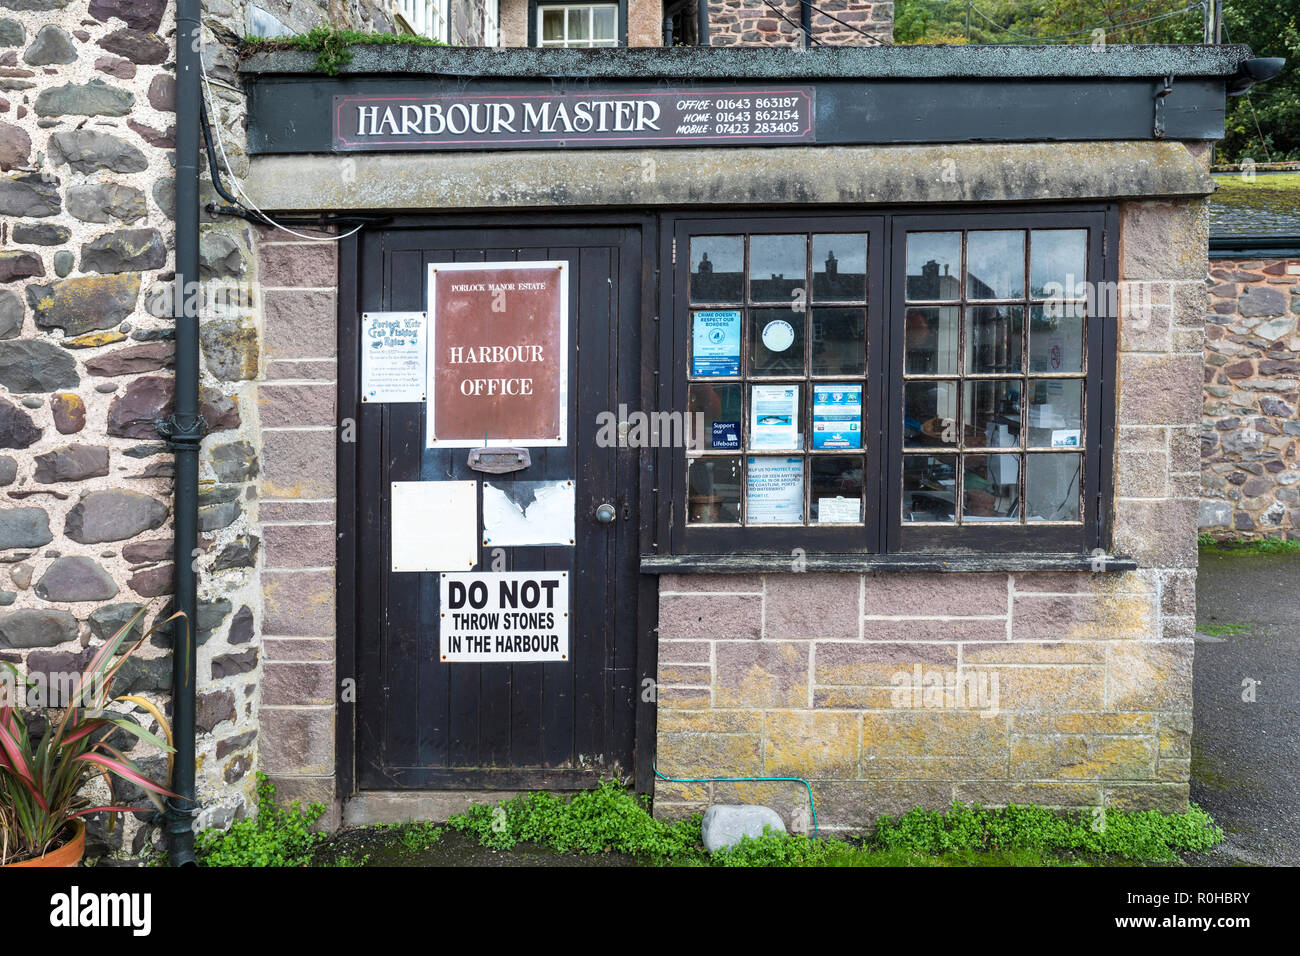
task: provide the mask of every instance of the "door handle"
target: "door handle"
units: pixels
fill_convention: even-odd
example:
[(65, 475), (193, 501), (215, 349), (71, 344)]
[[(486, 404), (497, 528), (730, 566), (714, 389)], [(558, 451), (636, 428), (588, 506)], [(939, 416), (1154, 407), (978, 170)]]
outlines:
[(616, 518), (616, 509), (611, 503), (602, 503), (597, 508), (595, 512), (596, 519), (599, 523), (606, 524), (613, 523)]

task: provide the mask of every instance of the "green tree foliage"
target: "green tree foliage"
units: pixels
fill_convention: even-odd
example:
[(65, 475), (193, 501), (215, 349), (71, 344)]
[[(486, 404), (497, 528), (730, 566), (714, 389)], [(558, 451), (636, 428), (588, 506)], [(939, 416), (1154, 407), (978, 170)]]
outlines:
[[(1086, 45), (1129, 43), (1154, 44), (1201, 43), (1205, 24), (1201, 6), (1189, 0), (896, 0), (895, 39), (896, 43), (1008, 44), (1067, 43)], [(1225, 137), (1215, 156), (1221, 162), (1300, 159), (1300, 4), (1295, 0), (1223, 0), (1224, 41), (1249, 45), (1256, 56), (1285, 57), (1289, 63), (1281, 75), (1251, 91), (1249, 96), (1229, 98)]]

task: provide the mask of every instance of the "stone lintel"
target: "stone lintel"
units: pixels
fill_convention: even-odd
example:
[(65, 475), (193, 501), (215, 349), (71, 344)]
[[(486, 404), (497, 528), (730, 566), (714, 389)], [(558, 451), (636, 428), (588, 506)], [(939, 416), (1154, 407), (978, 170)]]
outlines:
[(272, 210), (472, 211), (523, 208), (713, 205), (834, 205), (1107, 200), (1125, 198), (1206, 196), (1214, 190), (1213, 180), (1184, 144), (1177, 142), (1083, 142), (1014, 144), (949, 144), (925, 146), (861, 146), (477, 152), (265, 156), (253, 158), (246, 191), (261, 208)]

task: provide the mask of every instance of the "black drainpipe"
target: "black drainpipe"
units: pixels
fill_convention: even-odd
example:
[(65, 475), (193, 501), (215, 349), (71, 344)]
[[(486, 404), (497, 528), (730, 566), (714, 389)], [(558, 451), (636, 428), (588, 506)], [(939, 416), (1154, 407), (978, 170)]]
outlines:
[(197, 616), (197, 581), (193, 563), (198, 544), (198, 454), (205, 427), (199, 412), (199, 182), (201, 81), (199, 56), (200, 0), (177, 0), (175, 249), (176, 267), (174, 306), (176, 355), (174, 412), (170, 418), (158, 424), (159, 433), (167, 439), (175, 455), (174, 520), (175, 605), (186, 617), (173, 625), (173, 725), (175, 750), (171, 788), (179, 797), (169, 799), (165, 823), (169, 861), (172, 866), (196, 865), (192, 821), (195, 808), (195, 668), (194, 633)]

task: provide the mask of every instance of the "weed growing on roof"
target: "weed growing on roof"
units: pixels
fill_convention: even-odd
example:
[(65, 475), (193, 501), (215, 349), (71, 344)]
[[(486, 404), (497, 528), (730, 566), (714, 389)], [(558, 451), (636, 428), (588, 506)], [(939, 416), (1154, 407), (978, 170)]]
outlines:
[(317, 71), (330, 76), (337, 75), (341, 67), (352, 62), (353, 54), (349, 47), (359, 45), (420, 46), (449, 46), (449, 44), (420, 35), (365, 32), (319, 26), (303, 34), (271, 38), (245, 37), (243, 49), (244, 54), (277, 50), (303, 50), (317, 53)]
[(1263, 555), (1300, 553), (1300, 541), (1288, 540), (1275, 537), (1268, 537), (1257, 539), (1244, 539), (1238, 538), (1216, 539), (1210, 534), (1202, 532), (1198, 536), (1198, 543), (1201, 550), (1209, 553), (1223, 555), (1249, 555), (1254, 554)]

